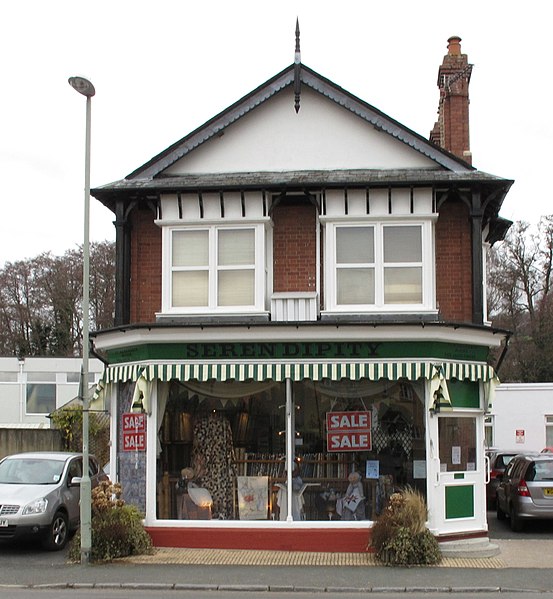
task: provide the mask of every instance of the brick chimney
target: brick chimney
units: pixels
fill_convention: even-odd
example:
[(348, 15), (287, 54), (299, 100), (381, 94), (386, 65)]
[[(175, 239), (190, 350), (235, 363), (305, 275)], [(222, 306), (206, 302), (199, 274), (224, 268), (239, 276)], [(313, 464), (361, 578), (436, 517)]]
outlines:
[(444, 56), (442, 64), (439, 68), (438, 79), (437, 83), (440, 91), (440, 96), (438, 112), (438, 120), (435, 124), (430, 134), (430, 140), (469, 163), (472, 163), (472, 155), (470, 151), (469, 124), (469, 94), (468, 89), (473, 65), (468, 63), (467, 55), (461, 53), (461, 38), (457, 36), (448, 38), (448, 53)]

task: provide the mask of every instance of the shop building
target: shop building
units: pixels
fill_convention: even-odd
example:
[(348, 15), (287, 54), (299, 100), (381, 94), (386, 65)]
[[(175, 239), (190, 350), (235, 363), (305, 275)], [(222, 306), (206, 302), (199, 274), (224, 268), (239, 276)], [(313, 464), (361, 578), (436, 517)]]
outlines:
[[(497, 377), (489, 353), (501, 347), (506, 334), (487, 323), (484, 288), (486, 247), (503, 238), (509, 225), (498, 213), (512, 182), (472, 168), (468, 136), (468, 90), (471, 66), (454, 36), (439, 71), (439, 118), (429, 141), (301, 63), (298, 46), (293, 64), (120, 181), (93, 190), (93, 195), (115, 213), (117, 261), (116, 327), (92, 334), (93, 351), (107, 362), (103, 398), (112, 416), (112, 463), (128, 500), (139, 506), (156, 545), (364, 551), (372, 522), (394, 489), (408, 484), (421, 490), (428, 502), (430, 530), (440, 537), (486, 535), (484, 416)], [(361, 478), (352, 504), (345, 499), (352, 471)]]

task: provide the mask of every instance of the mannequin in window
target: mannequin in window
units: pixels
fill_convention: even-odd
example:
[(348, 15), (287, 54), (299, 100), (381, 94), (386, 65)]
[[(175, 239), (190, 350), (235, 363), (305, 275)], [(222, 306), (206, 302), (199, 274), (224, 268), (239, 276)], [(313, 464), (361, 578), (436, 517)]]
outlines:
[(337, 503), (337, 511), (341, 516), (342, 520), (350, 521), (353, 520), (361, 520), (365, 519), (365, 500), (362, 482), (360, 473), (355, 471), (349, 474), (348, 479), (349, 483), (344, 497), (340, 498)]

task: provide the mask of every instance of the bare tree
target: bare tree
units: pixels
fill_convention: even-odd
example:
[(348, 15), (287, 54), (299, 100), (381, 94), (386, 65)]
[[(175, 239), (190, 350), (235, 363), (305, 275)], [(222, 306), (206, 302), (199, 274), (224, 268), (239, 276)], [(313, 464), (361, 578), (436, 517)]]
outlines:
[(488, 282), (489, 312), (495, 325), (511, 330), (513, 335), (501, 374), (503, 380), (526, 382), (541, 382), (553, 380), (553, 309), (551, 293), (553, 262), (553, 216), (546, 216), (541, 219), (536, 229), (532, 229), (528, 223), (516, 222), (503, 242), (491, 249), (488, 263), (489, 273)]
[(115, 297), (115, 254), (114, 243), (105, 241), (107, 242), (93, 243), (91, 247), (90, 266), (90, 291), (91, 323), (92, 328), (98, 330), (113, 327), (114, 319)]
[[(33, 356), (38, 355), (72, 356), (82, 354), (82, 247), (75, 250), (69, 250), (62, 256), (54, 256), (50, 253), (44, 253), (32, 259), (6, 263), (0, 271), (0, 354), (5, 355)], [(91, 244), (91, 285), (91, 328), (105, 328), (113, 325), (115, 265), (114, 244), (109, 242)]]

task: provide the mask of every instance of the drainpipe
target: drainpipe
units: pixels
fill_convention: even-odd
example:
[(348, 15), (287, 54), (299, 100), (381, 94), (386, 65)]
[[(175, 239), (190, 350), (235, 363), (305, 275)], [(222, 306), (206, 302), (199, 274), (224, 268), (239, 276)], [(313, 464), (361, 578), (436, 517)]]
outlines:
[(18, 361), (19, 370), (18, 375), (19, 392), (20, 398), (19, 397), (20, 405), (20, 422), (22, 423), (24, 422), (25, 412), (24, 405), (25, 407), (25, 385), (23, 380), (24, 372), (25, 358), (21, 357)]
[(320, 239), (321, 235), (319, 215), (317, 210), (316, 215), (316, 220), (315, 224), (316, 230), (316, 276), (317, 308), (317, 317), (319, 313), (319, 308), (321, 304), (320, 290), (321, 272), (320, 274), (321, 264), (321, 260), (320, 253), (321, 243)]

